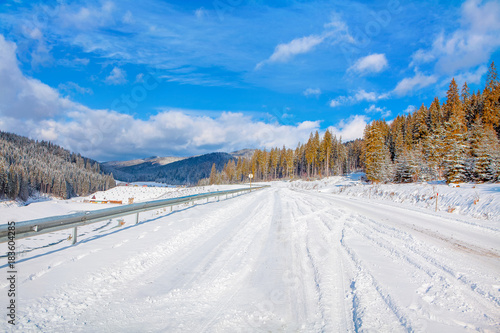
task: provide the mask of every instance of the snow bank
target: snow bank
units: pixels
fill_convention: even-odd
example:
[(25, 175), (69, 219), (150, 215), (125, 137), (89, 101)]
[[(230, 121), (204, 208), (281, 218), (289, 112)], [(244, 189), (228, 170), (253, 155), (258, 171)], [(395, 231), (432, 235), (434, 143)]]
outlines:
[(300, 180), (283, 183), (277, 186), (288, 186), (292, 188), (307, 190), (316, 190), (321, 192), (354, 197), (360, 197), (372, 200), (379, 200), (388, 201), (400, 204), (420, 207), (432, 210), (436, 210), (436, 196), (437, 198), (437, 210), (455, 214), (464, 215), (480, 219), (500, 221), (500, 184), (468, 184), (448, 185), (443, 182), (438, 182), (403, 184), (367, 184), (360, 181), (361, 174), (353, 174), (346, 177), (336, 176), (314, 181), (306, 181)]

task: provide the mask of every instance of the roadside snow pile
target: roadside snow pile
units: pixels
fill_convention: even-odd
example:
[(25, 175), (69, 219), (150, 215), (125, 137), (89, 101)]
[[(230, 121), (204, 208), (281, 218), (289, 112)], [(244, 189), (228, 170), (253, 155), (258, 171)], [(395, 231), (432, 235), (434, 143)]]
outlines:
[[(343, 186), (353, 186), (362, 184), (360, 180), (364, 173), (353, 173), (346, 176), (334, 176), (317, 180), (310, 181), (298, 180), (293, 180), (289, 182), (282, 182), (281, 186), (286, 187), (290, 187), (299, 189), (312, 190), (320, 190), (328, 188)], [(272, 185), (279, 185), (280, 183)]]
[(169, 192), (177, 192), (178, 188), (164, 187), (145, 187), (137, 185), (131, 185), (129, 186), (118, 186), (113, 188), (106, 191), (100, 191), (93, 194), (87, 197), (87, 199), (96, 200), (100, 201), (103, 200), (107, 200), (120, 201), (125, 204), (128, 203), (128, 199), (133, 199), (133, 202), (140, 202), (158, 199), (160, 198)]
[[(245, 185), (217, 185), (194, 187), (169, 187), (162, 184), (151, 186), (151, 183), (131, 183), (127, 186), (118, 186), (106, 191), (101, 191), (90, 195), (84, 199), (89, 200), (104, 201), (108, 200), (117, 201), (122, 201), (123, 204), (127, 204), (130, 198), (133, 198), (134, 203), (178, 197), (186, 196), (203, 193), (243, 187)], [(150, 186), (145, 185), (149, 184)]]
[(320, 192), (377, 200), (383, 200), (435, 210), (437, 197), (438, 211), (469, 216), (480, 219), (500, 221), (500, 184), (468, 184), (448, 185), (443, 182), (436, 182), (408, 184), (378, 184), (370, 185), (363, 183), (359, 180), (362, 174), (353, 174), (346, 177), (336, 176), (314, 181), (293, 181), (288, 184), (292, 188), (311, 190), (316, 190)]

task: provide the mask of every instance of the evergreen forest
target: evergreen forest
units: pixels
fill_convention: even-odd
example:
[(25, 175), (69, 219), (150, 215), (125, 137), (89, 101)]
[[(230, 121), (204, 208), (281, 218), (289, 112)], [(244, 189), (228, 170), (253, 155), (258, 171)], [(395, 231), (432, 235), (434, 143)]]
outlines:
[(0, 131), (0, 197), (6, 197), (12, 199), (19, 198), (24, 201), (36, 192), (50, 194), (65, 199), (75, 196), (84, 196), (97, 191), (106, 190), (115, 186), (115, 181), (112, 174), (104, 174), (100, 169), (100, 163), (71, 152), (55, 144), (44, 141), (37, 141), (14, 134)]

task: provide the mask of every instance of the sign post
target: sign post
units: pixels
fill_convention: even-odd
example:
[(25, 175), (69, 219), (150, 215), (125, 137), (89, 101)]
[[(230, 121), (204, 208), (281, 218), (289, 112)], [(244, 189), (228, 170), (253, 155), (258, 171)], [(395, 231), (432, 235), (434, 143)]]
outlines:
[(249, 174), (248, 176), (250, 180), (250, 190), (251, 188), (251, 183), (253, 176), (253, 174)]

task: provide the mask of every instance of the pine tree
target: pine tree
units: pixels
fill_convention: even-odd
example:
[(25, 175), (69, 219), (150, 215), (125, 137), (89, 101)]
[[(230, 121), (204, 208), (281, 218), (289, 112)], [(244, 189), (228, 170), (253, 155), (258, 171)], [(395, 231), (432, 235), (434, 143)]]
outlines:
[(446, 129), (445, 144), (446, 144), (445, 163), (445, 176), (448, 183), (456, 183), (466, 181), (466, 157), (467, 147), (465, 139), (465, 126), (454, 117), (447, 123)]
[(487, 76), (486, 85), (483, 92), (484, 105), (483, 108), (483, 117), (482, 121), (485, 126), (491, 126), (496, 129), (498, 134), (500, 134), (500, 85), (497, 74), (496, 68), (494, 62), (492, 62), (489, 69)]
[(444, 117), (440, 103), (439, 98), (435, 97), (429, 108), (430, 120), (431, 124), (431, 128), (436, 128), (440, 125), (444, 124)]
[(395, 162), (395, 182), (410, 183), (413, 179), (413, 175), (415, 167), (414, 163), (409, 152), (405, 152), (398, 157)]
[(0, 158), (0, 197), (6, 192), (8, 177), (8, 172), (5, 160), (1, 155)]
[(496, 181), (499, 175), (500, 161), (500, 144), (495, 132), (491, 126), (484, 126), (481, 120), (478, 116), (472, 127), (471, 131), (470, 140), (471, 154), (473, 159), (472, 172), (474, 180), (482, 182), (485, 181)]
[(277, 148), (273, 148), (270, 152), (270, 161), (272, 170), (274, 174), (274, 179), (278, 178), (277, 177), (277, 172), (279, 161), (279, 153)]
[(217, 180), (217, 172), (215, 163), (212, 164), (211, 172), (209, 178), (209, 184), (211, 185), (216, 184)]
[(423, 103), (422, 105), (418, 111), (414, 114), (413, 131), (413, 136), (414, 142), (420, 142), (424, 140), (429, 134), (428, 121), (428, 110)]
[(294, 176), (294, 160), (295, 162), (294, 155), (294, 151), (291, 149), (287, 149), (286, 156), (286, 163), (287, 177), (289, 177), (293, 178)]
[(317, 175), (318, 173), (320, 157), (320, 142), (319, 133), (317, 130), (314, 135), (312, 145), (313, 143), (312, 149), (313, 155), (313, 159), (314, 175)]
[(267, 180), (268, 176), (269, 168), (269, 155), (265, 148), (260, 154), (259, 156), (258, 163), (261, 176), (263, 180)]
[(386, 123), (382, 121), (376, 121), (366, 127), (364, 135), (364, 151), (365, 171), (368, 179), (375, 182), (384, 182), (392, 180), (392, 167), (390, 159), (390, 152), (385, 141), (385, 136), (388, 131), (388, 128)]
[(453, 77), (447, 92), (447, 100), (444, 106), (446, 120), (450, 120), (453, 116), (456, 121), (464, 125), (466, 124), (465, 115), (460, 98), (457, 85)]
[(327, 129), (324, 135), (320, 145), (320, 162), (324, 162), (325, 173), (326, 177), (329, 177), (330, 173), (330, 161), (332, 150), (333, 143), (332, 142), (332, 136), (329, 130)]
[(311, 172), (315, 157), (316, 151), (314, 145), (314, 137), (312, 133), (311, 133), (308, 141), (305, 146), (305, 157), (307, 164), (307, 176), (309, 177), (311, 176)]
[(470, 92), (470, 90), (467, 84), (467, 82), (464, 82), (461, 93), (461, 101), (465, 117), (466, 123), (467, 128), (470, 129), (475, 118), (475, 111), (473, 105), (473, 98)]

